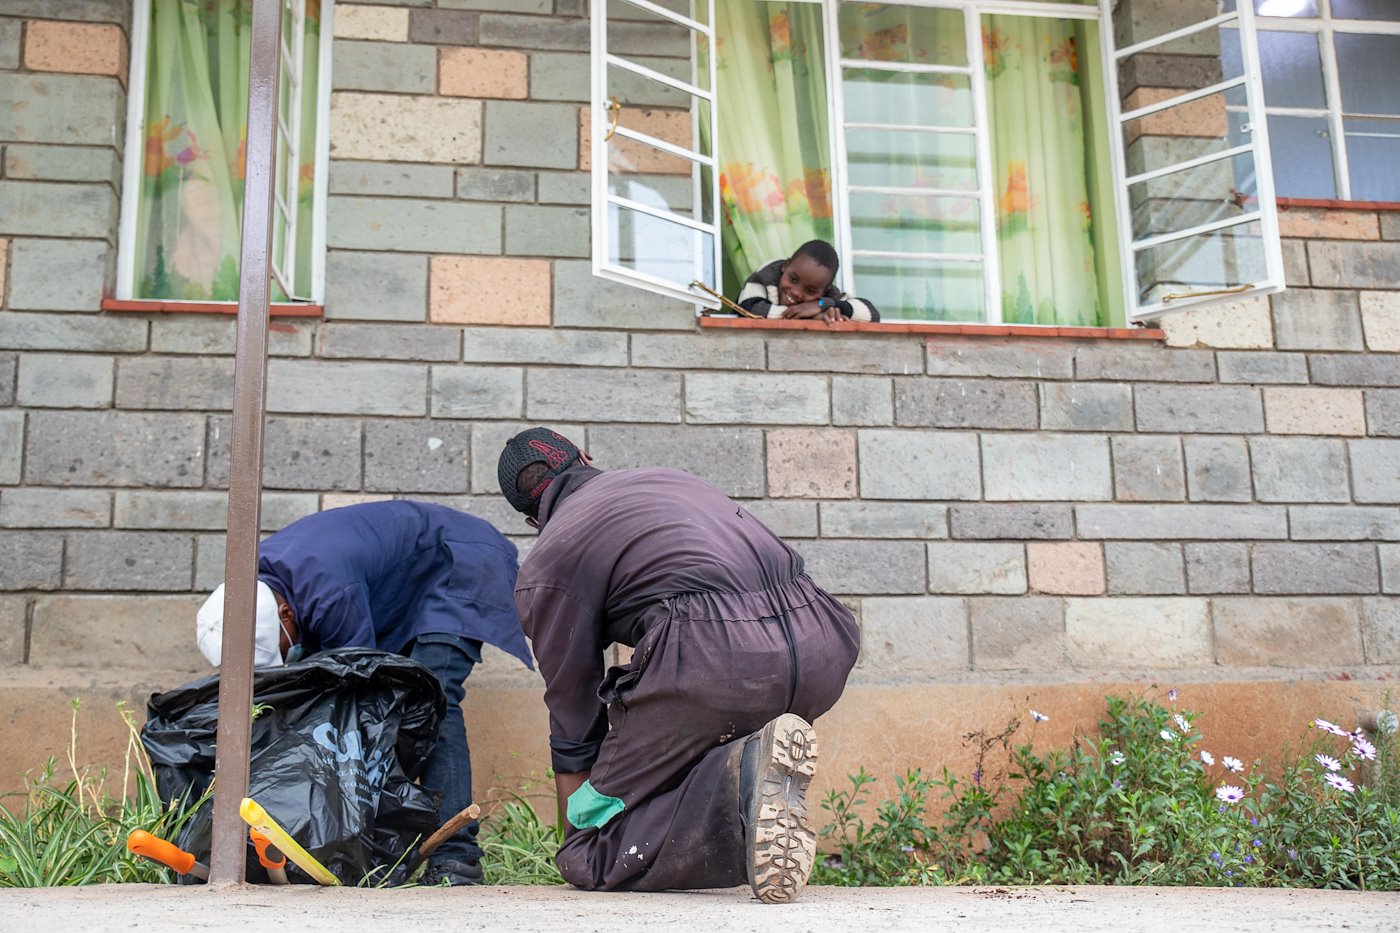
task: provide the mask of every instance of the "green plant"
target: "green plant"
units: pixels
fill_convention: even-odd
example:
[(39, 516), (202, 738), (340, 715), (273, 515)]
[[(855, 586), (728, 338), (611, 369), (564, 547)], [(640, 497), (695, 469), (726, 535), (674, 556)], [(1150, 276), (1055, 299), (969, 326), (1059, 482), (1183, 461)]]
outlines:
[(554, 856), (563, 839), (560, 827), (543, 823), (532, 804), (524, 797), (512, 793), (511, 798), (506, 801), (482, 822), (479, 840), (483, 853), (484, 883), (492, 885), (556, 885), (564, 883), (554, 863)]

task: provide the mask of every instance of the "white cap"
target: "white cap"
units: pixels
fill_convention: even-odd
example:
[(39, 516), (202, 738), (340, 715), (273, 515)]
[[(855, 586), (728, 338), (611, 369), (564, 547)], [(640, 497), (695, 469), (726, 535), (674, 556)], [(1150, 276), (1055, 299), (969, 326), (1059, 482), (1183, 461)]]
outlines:
[[(281, 627), (275, 595), (266, 583), (259, 581), (256, 588), (255, 634), (253, 666), (257, 668), (280, 666), (283, 662), (280, 646)], [(221, 583), (196, 613), (196, 634), (198, 647), (209, 662), (216, 667), (220, 665), (224, 622), (224, 603), (225, 585)]]

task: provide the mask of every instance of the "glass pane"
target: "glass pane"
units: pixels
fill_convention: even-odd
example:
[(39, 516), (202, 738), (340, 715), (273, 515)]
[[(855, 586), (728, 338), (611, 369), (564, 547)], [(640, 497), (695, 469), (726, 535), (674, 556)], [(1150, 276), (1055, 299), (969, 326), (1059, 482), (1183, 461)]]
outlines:
[(982, 266), (978, 263), (902, 259), (895, 261), (856, 256), (852, 264), (854, 278), (853, 293), (869, 299), (880, 311), (882, 320), (904, 320), (985, 322), (985, 311)]
[(1251, 222), (1162, 244), (1138, 252), (1135, 257), (1138, 301), (1144, 306), (1163, 303), (1170, 307), (1173, 300), (1183, 302), (1195, 293), (1261, 282), (1266, 279), (1266, 261), (1261, 226), (1258, 222)]
[(614, 204), (608, 204), (609, 237), (609, 263), (681, 285), (697, 279), (713, 286), (716, 281), (713, 259), (713, 236), (695, 229)]
[[(1254, 8), (1257, 13), (1262, 16), (1312, 18), (1317, 16), (1317, 0), (1254, 0)], [(1236, 9), (1235, 0), (1225, 0), (1223, 10), (1232, 11)]]
[(874, 130), (848, 130), (846, 134), (848, 181), (851, 186), (870, 186), (943, 189), (976, 191), (978, 186), (974, 137), (970, 134), (954, 134), (931, 132)]
[(843, 58), (885, 62), (966, 67), (967, 63), (965, 26), (962, 14), (959, 10), (864, 3), (841, 3), (839, 17), (840, 53)]
[[(1396, 92), (1400, 79), (1400, 35), (1367, 35), (1336, 33), (1335, 38), (1338, 70), (1344, 112), (1351, 114), (1369, 114), (1400, 115), (1400, 92)], [(1396, 16), (1400, 19), (1400, 8), (1396, 9)]]
[[(691, 28), (621, 0), (607, 0), (607, 41), (610, 54), (638, 63), (686, 81), (708, 91), (708, 68), (698, 67), (702, 61), (704, 36)], [(690, 3), (671, 3), (681, 15), (691, 16)], [(696, 12), (702, 14), (708, 3), (695, 3)], [(669, 59), (672, 64), (664, 64), (657, 60)]]
[(1122, 130), (1129, 175), (1174, 165), (1185, 159), (1219, 151), (1243, 143), (1244, 139), (1230, 140), (1226, 93), (1221, 92), (1182, 104), (1171, 106), (1123, 124)]
[(1396, 171), (1400, 163), (1400, 120), (1363, 120), (1350, 118), (1344, 121), (1348, 160), (1352, 189), (1352, 198), (1356, 200), (1400, 201), (1400, 172)]
[(1186, 229), (1259, 210), (1253, 153), (1243, 153), (1235, 156), (1165, 175), (1129, 186), (1134, 242), (1152, 236)]
[[(710, 102), (611, 65), (608, 69), (608, 96), (617, 100), (621, 107), (616, 116), (617, 125), (703, 155), (711, 155), (710, 139), (704, 130), (710, 123)], [(661, 100), (668, 101), (670, 105), (658, 105)]]
[(1219, 82), (1236, 78), (1243, 74), (1238, 38), (1238, 29), (1233, 27), (1207, 30), (1154, 46), (1122, 60), (1119, 65), (1120, 91), (1123, 103), (1122, 110), (1127, 112), (1150, 103), (1210, 86)]
[(1332, 16), (1337, 19), (1392, 20), (1400, 20), (1400, 11), (1393, 0), (1332, 0)]
[[(608, 144), (609, 169), (608, 176), (608, 190), (610, 194), (627, 198), (652, 207), (696, 219), (704, 223), (713, 223), (711, 194), (713, 173), (711, 168), (637, 142), (614, 137)], [(695, 216), (695, 206), (698, 199), (700, 210), (699, 216)], [(762, 198), (762, 191), (752, 196)]]
[(905, 73), (862, 68), (843, 70), (846, 116), (847, 122), (880, 123), (916, 126), (966, 127), (973, 125), (973, 115), (970, 76), (941, 73)]
[(1317, 34), (1310, 33), (1258, 31), (1257, 35), (1265, 99), (1270, 107), (1326, 108)]
[[(1274, 115), (1268, 118), (1269, 139), (1276, 193), (1279, 197), (1332, 199), (1337, 197), (1330, 129), (1326, 119)], [(1232, 114), (1232, 121), (1243, 122), (1245, 118), (1243, 114)]]
[(980, 236), (979, 199), (970, 197), (900, 196), (853, 192), (850, 196), (851, 233), (854, 249), (895, 252), (980, 254), (982, 250)]
[(1117, 48), (1125, 48), (1213, 18), (1221, 11), (1221, 4), (1216, 0), (1118, 0), (1113, 6), (1114, 41)]

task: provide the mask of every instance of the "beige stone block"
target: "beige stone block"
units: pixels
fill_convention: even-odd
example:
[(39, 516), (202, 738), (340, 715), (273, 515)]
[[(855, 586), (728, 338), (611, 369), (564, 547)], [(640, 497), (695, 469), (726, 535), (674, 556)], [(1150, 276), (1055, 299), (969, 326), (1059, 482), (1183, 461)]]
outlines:
[(7, 238), (0, 238), (0, 307), (3, 307), (5, 303), (7, 280), (7, 265), (9, 241)]
[(1208, 665), (1212, 660), (1211, 635), (1207, 600), (1194, 598), (1163, 597), (1159, 598), (1071, 598), (1066, 600), (1065, 625), (1070, 661), (1074, 667), (1105, 669), (1178, 667)]
[(1372, 351), (1391, 352), (1400, 352), (1400, 292), (1390, 291), (1361, 291), (1360, 296), (1360, 309), (1367, 348)]
[(529, 326), (549, 326), (551, 322), (552, 294), (551, 263), (546, 260), (499, 257), (435, 256), (430, 259), (430, 320), (436, 323)]
[(334, 37), (344, 39), (407, 42), (409, 37), (409, 9), (400, 7), (369, 6), (337, 4), (334, 14)]
[(1034, 592), (1067, 595), (1095, 595), (1105, 592), (1105, 569), (1102, 545), (1096, 542), (1027, 542), (1027, 565), (1030, 591)]
[[(1140, 136), (1190, 137), (1223, 139), (1228, 133), (1224, 94), (1216, 94), (1180, 105), (1169, 107), (1133, 121), (1125, 126), (1125, 145), (1129, 145)], [(1181, 95), (1181, 89), (1142, 87), (1130, 93), (1122, 109), (1124, 113)]]
[(524, 52), (467, 48), (442, 49), (439, 54), (439, 94), (466, 97), (522, 100), (528, 98), (528, 57)]
[(1361, 628), (1360, 605), (1356, 599), (1335, 597), (1297, 598), (1217, 597), (1213, 605), (1217, 660), (1222, 667), (1253, 667), (1312, 668), (1363, 663), (1364, 654)]
[(1196, 310), (1178, 312), (1165, 315), (1159, 320), (1159, 326), (1165, 331), (1167, 344), (1174, 347), (1206, 347), (1220, 349), (1271, 349), (1273, 345), (1273, 330), (1269, 299), (1265, 297), (1255, 297)]
[(127, 70), (127, 43), (123, 30), (114, 25), (32, 20), (27, 23), (24, 51), (24, 67), (36, 71), (113, 76), (125, 81)]
[(333, 158), (375, 161), (474, 164), (481, 162), (482, 140), (482, 102), (466, 99), (350, 92), (337, 92), (332, 95), (331, 132), (331, 154)]
[(0, 600), (0, 668), (24, 664), (24, 655), (26, 616), (26, 599), (21, 596), (2, 596)]
[[(609, 145), (610, 170), (622, 175), (641, 174), (688, 174), (694, 163), (635, 140), (614, 136)], [(619, 117), (619, 125), (644, 133), (666, 142), (689, 149), (692, 145), (692, 117), (688, 111), (660, 109), (624, 109)], [(580, 136), (579, 140), (580, 170), (591, 170), (591, 107), (585, 106), (580, 109)]]
[(1366, 239), (1375, 240), (1380, 238), (1379, 222), (1376, 213), (1347, 210), (1332, 210), (1320, 208), (1285, 208), (1278, 211), (1280, 235), (1286, 237), (1316, 239)]
[(181, 670), (208, 669), (208, 665), (196, 647), (194, 627), (195, 613), (208, 594), (173, 596), (43, 596), (36, 601), (33, 610), (29, 660), (31, 664), (79, 667), (162, 667)]
[(860, 602), (861, 650), (852, 678), (854, 682), (889, 681), (921, 676), (928, 677), (944, 672), (966, 670), (969, 666), (969, 645), (965, 601), (959, 598), (939, 597), (867, 597)]
[(771, 497), (790, 498), (848, 499), (856, 496), (856, 441), (854, 432), (839, 430), (809, 429), (769, 430), (766, 436), (768, 492)]
[(321, 496), (320, 510), (325, 511), (336, 508), (372, 502), (391, 501), (395, 496), (388, 494), (349, 493), (326, 493)]
[(1263, 395), (1267, 433), (1279, 434), (1365, 436), (1365, 418), (1363, 392), (1359, 389), (1300, 387), (1264, 387)]

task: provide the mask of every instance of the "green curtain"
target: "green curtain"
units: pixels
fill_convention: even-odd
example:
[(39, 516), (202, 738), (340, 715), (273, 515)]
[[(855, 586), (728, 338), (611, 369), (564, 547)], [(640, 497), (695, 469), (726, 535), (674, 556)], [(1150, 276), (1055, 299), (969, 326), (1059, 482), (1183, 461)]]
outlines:
[(720, 38), (717, 51), (718, 95), (724, 102), (719, 134), (725, 291), (734, 295), (750, 273), (774, 259), (786, 257), (801, 243), (816, 238), (834, 240), (831, 201), (828, 105), (824, 76), (821, 5), (816, 3), (719, 0), (716, 21)]
[[(135, 242), (136, 298), (233, 301), (237, 299), (244, 156), (247, 130), (247, 101), (251, 0), (152, 0), (145, 106), (145, 140)], [(308, 0), (303, 78), (301, 151), (295, 200), (299, 243), (294, 279), (298, 291), (307, 291), (310, 281), (320, 24), (320, 0)]]

